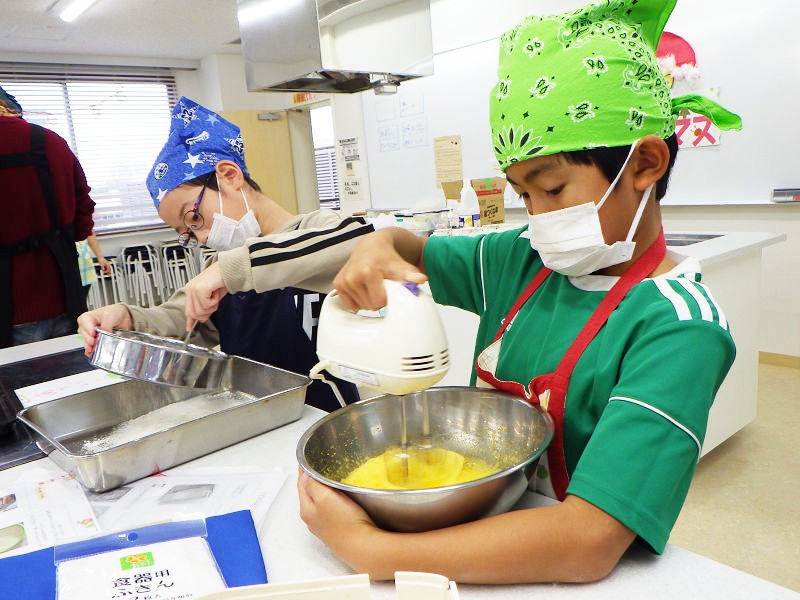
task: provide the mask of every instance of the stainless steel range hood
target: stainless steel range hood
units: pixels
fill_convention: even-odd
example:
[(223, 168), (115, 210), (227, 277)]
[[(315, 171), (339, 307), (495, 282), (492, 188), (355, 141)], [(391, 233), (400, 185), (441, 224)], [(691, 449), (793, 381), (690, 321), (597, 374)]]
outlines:
[(238, 0), (238, 16), (249, 91), (300, 91), (350, 93), (373, 89), (378, 93), (393, 93), (401, 81), (433, 74), (433, 57), (429, 0)]

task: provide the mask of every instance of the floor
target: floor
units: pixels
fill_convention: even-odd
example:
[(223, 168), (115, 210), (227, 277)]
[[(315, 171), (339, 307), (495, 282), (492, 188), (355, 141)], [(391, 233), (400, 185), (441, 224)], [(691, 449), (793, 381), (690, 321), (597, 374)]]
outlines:
[(755, 421), (713, 450), (700, 461), (686, 502), (670, 538), (670, 543), (780, 585), (800, 592), (800, 474), (800, 369), (763, 363), (759, 367), (758, 415)]

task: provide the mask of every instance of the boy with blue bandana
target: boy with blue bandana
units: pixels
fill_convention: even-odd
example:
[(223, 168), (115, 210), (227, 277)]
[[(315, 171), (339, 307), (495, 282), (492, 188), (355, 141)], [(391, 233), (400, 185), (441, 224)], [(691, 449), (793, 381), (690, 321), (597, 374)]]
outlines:
[(428, 282), (436, 300), (480, 315), (472, 383), (509, 392), (545, 408), (557, 427), (535, 480), (537, 490), (560, 501), (557, 505), (518, 510), (453, 527), (409, 535), (382, 531), (347, 497), (303, 475), (298, 484), (302, 516), (309, 528), (355, 570), (386, 580), (396, 571), (432, 571), (463, 583), (580, 582), (599, 580), (609, 574), (635, 539), (662, 553), (684, 500), (699, 456), (711, 403), (734, 358), (735, 348), (724, 313), (700, 278), (698, 262), (666, 250), (659, 207), (678, 148), (673, 131), (677, 112), (685, 108), (704, 114), (723, 129), (740, 128), (740, 118), (702, 95), (672, 99), (655, 57), (656, 46), (676, 0), (610, 0), (560, 15), (529, 17), (501, 37), (498, 79), (489, 99), (494, 152), (512, 187), (523, 199), (530, 217), (528, 227), (484, 236), (417, 238), (397, 229), (381, 230), (364, 238), (333, 282), (342, 300), (352, 308), (376, 309), (385, 303), (382, 279)]
[[(243, 141), (238, 127), (200, 104), (182, 96), (173, 109), (169, 136), (145, 181), (161, 218), (174, 229), (180, 243), (187, 247), (203, 245), (217, 250), (216, 260), (159, 307), (145, 308), (122, 304), (109, 305), (83, 314), (77, 322), (85, 340), (85, 352), (90, 356), (96, 341), (96, 328), (136, 330), (181, 339), (197, 320), (191, 342), (209, 347), (219, 344), (222, 351), (306, 375), (318, 361), (315, 349), (316, 318), (323, 295), (330, 290), (333, 276), (349, 255), (355, 240), (374, 229), (359, 218), (342, 219), (331, 210), (319, 210), (303, 215), (292, 215), (263, 193), (246, 169)], [(329, 387), (321, 381), (314, 381), (306, 391), (306, 403), (329, 412), (341, 406)], [(348, 403), (359, 398), (354, 385), (337, 380), (337, 385)]]

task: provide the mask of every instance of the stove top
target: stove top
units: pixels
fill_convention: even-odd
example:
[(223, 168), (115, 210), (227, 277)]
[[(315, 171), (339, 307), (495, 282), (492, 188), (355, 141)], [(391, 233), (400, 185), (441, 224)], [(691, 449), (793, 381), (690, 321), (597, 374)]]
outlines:
[[(8, 364), (0, 366), (0, 403), (5, 403), (3, 414), (14, 414), (20, 407), (12, 390), (87, 371), (94, 369), (83, 352), (83, 348)], [(0, 471), (46, 456), (38, 447), (30, 430), (21, 422), (8, 419), (0, 429)]]
[(27, 427), (22, 423), (17, 421), (10, 425), (10, 430), (2, 437), (0, 437), (0, 471), (47, 456), (39, 448)]

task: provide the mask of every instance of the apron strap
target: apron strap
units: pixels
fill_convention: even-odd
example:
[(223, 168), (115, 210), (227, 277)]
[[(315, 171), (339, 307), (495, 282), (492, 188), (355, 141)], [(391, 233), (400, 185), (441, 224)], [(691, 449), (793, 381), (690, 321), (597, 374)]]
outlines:
[(12, 256), (0, 255), (0, 286), (7, 291), (0, 296), (0, 348), (4, 348), (10, 346), (12, 342), (13, 320), (13, 307), (11, 297), (12, 270), (13, 260)]
[(603, 299), (562, 358), (555, 372), (536, 379), (531, 385), (533, 392), (538, 394), (545, 385), (549, 392), (547, 409), (555, 424), (555, 434), (548, 448), (548, 462), (553, 488), (559, 500), (564, 500), (569, 480), (564, 449), (563, 425), (568, 385), (575, 366), (587, 347), (631, 288), (645, 278), (662, 262), (666, 253), (663, 228), (658, 237), (648, 249), (619, 279)]
[(584, 351), (631, 288), (644, 279), (664, 260), (666, 249), (663, 228), (658, 237), (648, 249), (619, 279), (604, 297), (565, 354), (554, 373), (554, 379), (568, 382), (575, 365)]
[(500, 328), (496, 334), (493, 341), (497, 341), (510, 325), (514, 318), (521, 308), (552, 272), (552, 270), (546, 267), (542, 267), (532, 279), (509, 310), (505, 318), (502, 320)]

